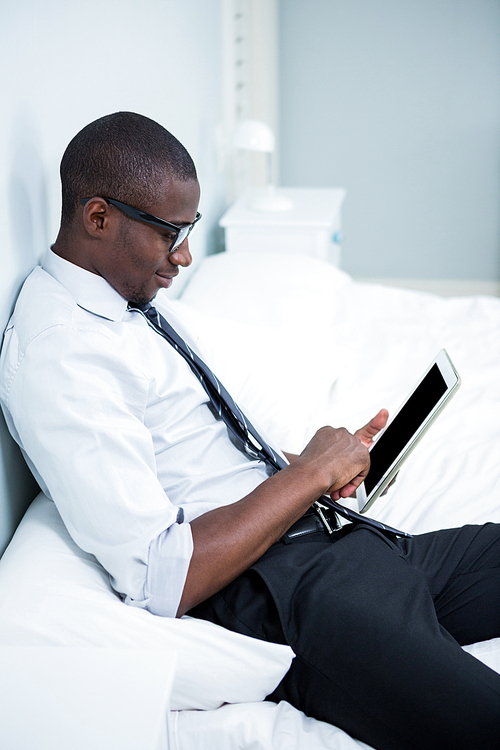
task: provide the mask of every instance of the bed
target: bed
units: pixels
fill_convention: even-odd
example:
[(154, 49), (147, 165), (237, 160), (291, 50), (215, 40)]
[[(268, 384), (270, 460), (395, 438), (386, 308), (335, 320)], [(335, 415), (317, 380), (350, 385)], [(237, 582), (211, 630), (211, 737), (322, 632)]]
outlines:
[[(354, 282), (347, 274), (326, 263), (281, 255), (258, 256), (236, 253), (211, 256), (200, 264), (180, 298), (171, 302), (198, 340), (199, 345), (227, 387), (276, 443), (290, 452), (299, 451), (318, 427), (326, 423), (355, 430), (384, 405), (393, 413), (438, 351), (446, 347), (462, 378), (461, 389), (408, 460), (389, 493), (376, 501), (371, 514), (395, 527), (416, 533), (468, 523), (500, 522), (500, 462), (497, 458), (500, 434), (500, 299), (484, 297), (442, 298), (430, 294)], [(147, 642), (149, 647), (175, 652), (177, 660), (168, 719), (168, 745), (171, 750), (192, 750), (202, 747), (224, 750), (346, 750), (367, 746), (336, 728), (309, 718), (285, 703), (278, 705), (263, 701), (287, 669), (293, 655), (287, 647), (259, 642), (192, 619), (167, 620), (124, 605), (111, 589), (107, 575), (94, 558), (78, 549), (69, 537), (52, 502), (40, 494), (30, 506), (0, 564), (0, 646), (67, 646), (137, 648)], [(500, 673), (500, 638), (466, 647), (472, 653)]]

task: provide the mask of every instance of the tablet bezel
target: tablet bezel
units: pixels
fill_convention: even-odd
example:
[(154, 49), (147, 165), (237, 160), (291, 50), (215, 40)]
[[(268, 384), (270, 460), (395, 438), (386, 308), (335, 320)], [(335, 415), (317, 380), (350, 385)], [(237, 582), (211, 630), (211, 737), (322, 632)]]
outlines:
[(381, 440), (396, 417), (426, 377), (432, 368), (437, 365), (446, 386), (446, 390), (421, 424), (392, 463), (386, 470), (368, 495), (363, 482), (356, 492), (358, 502), (359, 512), (364, 513), (368, 510), (379, 496), (383, 493), (397, 473), (402, 465), (439, 414), (460, 386), (461, 380), (447, 352), (444, 348), (438, 354), (417, 383), (401, 406), (395, 413), (391, 420), (371, 446), (370, 450)]

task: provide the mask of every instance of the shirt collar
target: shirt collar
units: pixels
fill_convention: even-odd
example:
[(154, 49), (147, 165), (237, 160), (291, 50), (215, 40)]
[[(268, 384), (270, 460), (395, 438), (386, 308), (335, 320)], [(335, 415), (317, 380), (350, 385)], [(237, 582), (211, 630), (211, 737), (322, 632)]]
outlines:
[(119, 321), (123, 319), (127, 306), (127, 301), (102, 277), (86, 270), (56, 255), (52, 250), (48, 250), (42, 264), (43, 269), (53, 277), (67, 289), (80, 307), (92, 313), (114, 321)]

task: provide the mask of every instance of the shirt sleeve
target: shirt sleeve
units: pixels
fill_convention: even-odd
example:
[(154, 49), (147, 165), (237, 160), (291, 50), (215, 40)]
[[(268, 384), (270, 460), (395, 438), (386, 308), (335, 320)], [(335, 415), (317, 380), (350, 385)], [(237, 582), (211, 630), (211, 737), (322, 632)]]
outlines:
[[(149, 379), (133, 356), (123, 354), (123, 342), (113, 330), (84, 328), (78, 330), (64, 325), (56, 325), (38, 335), (22, 350), (14, 328), (9, 331), (8, 347), (18, 350), (16, 366), (12, 368), (7, 401), (10, 426), (42, 488), (54, 501), (71, 536), (82, 549), (93, 554), (110, 574), (113, 587), (131, 604), (174, 616), (182, 593), (192, 552), (192, 538), (189, 524), (177, 522), (178, 508), (170, 502), (157, 478), (152, 436), (144, 422), (149, 390)], [(158, 604), (163, 586), (165, 590), (165, 602)]]
[(179, 606), (193, 550), (193, 541), (190, 524), (185, 523), (177, 523), (170, 527), (159, 535), (152, 541), (149, 549), (148, 568), (146, 583), (147, 595), (147, 609), (154, 614), (164, 616), (175, 617)]

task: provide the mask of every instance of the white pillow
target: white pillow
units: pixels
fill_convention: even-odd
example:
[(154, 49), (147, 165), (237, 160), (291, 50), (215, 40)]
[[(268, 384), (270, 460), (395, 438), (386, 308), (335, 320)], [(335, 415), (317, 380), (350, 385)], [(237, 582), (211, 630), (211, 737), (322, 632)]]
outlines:
[(328, 331), (332, 318), (332, 303), (337, 292), (353, 282), (351, 277), (331, 264), (314, 259), (280, 254), (224, 253), (206, 257), (193, 274), (181, 296), (182, 301), (206, 313), (244, 323), (275, 327), (304, 326), (311, 328), (321, 325)]
[(71, 540), (52, 501), (40, 494), (29, 508), (0, 564), (0, 644), (17, 646), (74, 646), (132, 648), (172, 649), (177, 659), (170, 708), (175, 709), (211, 709), (228, 702), (260, 701), (275, 688), (289, 668), (294, 653), (286, 646), (268, 643), (234, 633), (207, 622), (186, 617), (179, 619), (157, 617), (144, 610), (125, 605), (111, 588), (108, 575), (92, 555), (84, 553)]

